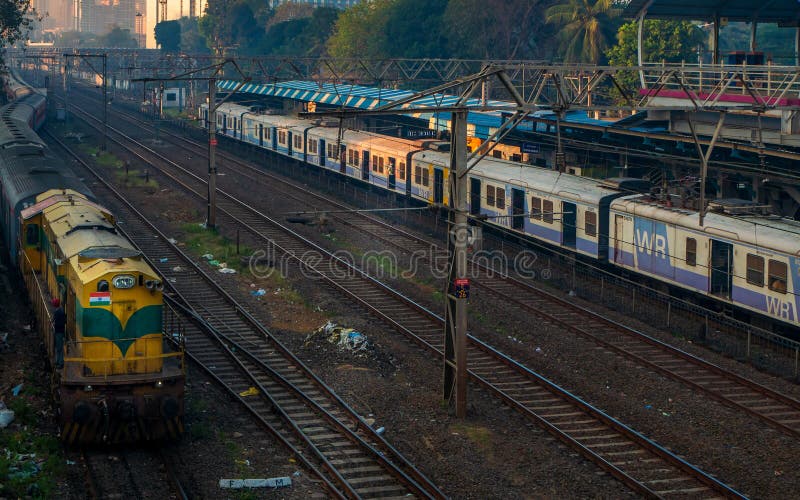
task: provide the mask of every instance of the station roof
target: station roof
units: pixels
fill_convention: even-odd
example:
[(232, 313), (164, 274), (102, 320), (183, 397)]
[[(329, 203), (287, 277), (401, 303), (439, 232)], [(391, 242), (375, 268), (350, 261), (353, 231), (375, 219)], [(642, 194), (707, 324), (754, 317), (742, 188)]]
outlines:
[(765, 0), (758, 2), (751, 0), (708, 0), (704, 1), (690, 0), (631, 0), (624, 9), (623, 16), (629, 18), (637, 18), (646, 10), (646, 18), (657, 19), (712, 20), (717, 17), (726, 18), (730, 21), (746, 22), (775, 23), (784, 26), (796, 26), (800, 18), (800, 3), (796, 0)]

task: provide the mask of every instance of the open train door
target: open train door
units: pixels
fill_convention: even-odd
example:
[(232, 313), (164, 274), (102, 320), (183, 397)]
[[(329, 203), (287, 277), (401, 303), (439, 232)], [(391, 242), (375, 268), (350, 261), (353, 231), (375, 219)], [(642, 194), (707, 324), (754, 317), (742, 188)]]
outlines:
[(614, 262), (618, 264), (624, 264), (623, 257), (623, 252), (622, 248), (623, 242), (624, 216), (616, 214), (614, 224)]
[(472, 177), (470, 180), (470, 215), (479, 215), (481, 212), (481, 180), (477, 178)]
[(369, 162), (370, 156), (370, 152), (367, 150), (362, 150), (362, 157), (361, 176), (362, 180), (368, 181), (370, 173), (370, 166)]
[(396, 161), (394, 157), (389, 157), (388, 162), (387, 181), (389, 190), (395, 190), (396, 186)]
[(326, 155), (327, 155), (326, 148), (327, 145), (325, 140), (320, 138), (318, 146), (319, 156), (319, 165), (323, 167), (325, 167)]
[(731, 294), (733, 270), (733, 254), (732, 245), (729, 243), (711, 239), (711, 262), (710, 269), (711, 293), (718, 296), (726, 298), (730, 298)]
[(525, 215), (525, 210), (524, 206), (525, 202), (525, 191), (517, 188), (512, 188), (512, 218), (511, 225), (513, 229), (522, 231), (524, 229)]
[(576, 244), (577, 214), (577, 209), (575, 203), (562, 202), (562, 212), (561, 216), (562, 224), (562, 245), (571, 248), (575, 248)]
[(443, 203), (444, 176), (442, 168), (434, 168), (434, 203), (440, 204)]

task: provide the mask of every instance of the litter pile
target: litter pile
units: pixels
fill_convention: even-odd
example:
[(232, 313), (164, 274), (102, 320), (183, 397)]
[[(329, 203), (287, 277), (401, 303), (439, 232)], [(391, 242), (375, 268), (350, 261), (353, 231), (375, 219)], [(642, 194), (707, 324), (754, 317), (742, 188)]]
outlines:
[(236, 273), (236, 270), (228, 267), (227, 263), (221, 262), (214, 258), (213, 254), (207, 253), (200, 256), (207, 261), (210, 266), (219, 268), (218, 271), (224, 274), (232, 274)]
[(322, 335), (332, 344), (338, 345), (341, 350), (347, 350), (355, 353), (366, 350), (369, 344), (366, 336), (352, 328), (347, 328), (338, 325), (330, 321), (328, 321), (309, 336), (309, 339), (318, 335)]

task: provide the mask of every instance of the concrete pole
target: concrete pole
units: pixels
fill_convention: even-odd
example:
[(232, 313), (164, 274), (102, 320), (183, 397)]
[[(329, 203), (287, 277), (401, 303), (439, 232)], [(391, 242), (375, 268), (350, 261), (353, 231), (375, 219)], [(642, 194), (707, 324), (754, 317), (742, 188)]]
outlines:
[(102, 91), (103, 99), (103, 142), (102, 147), (103, 151), (108, 151), (108, 107), (107, 84), (107, 55), (103, 53), (102, 57), (103, 87)]
[(209, 81), (209, 90), (208, 119), (209, 123), (208, 168), (209, 178), (208, 183), (207, 228), (215, 228), (216, 224), (216, 178), (217, 172), (215, 154), (217, 142), (216, 135), (216, 86), (216, 79), (212, 78)]
[(467, 276), (467, 244), (468, 234), (467, 215), (468, 211), (467, 188), (467, 150), (466, 146), (467, 132), (467, 110), (452, 112), (451, 125), (451, 169), (449, 187), (451, 207), (449, 217), (450, 227), (448, 243), (451, 257), (451, 261), (446, 299), (445, 338), (444, 400), (455, 407), (456, 418), (465, 418), (467, 411), (467, 300), (469, 292), (469, 282)]

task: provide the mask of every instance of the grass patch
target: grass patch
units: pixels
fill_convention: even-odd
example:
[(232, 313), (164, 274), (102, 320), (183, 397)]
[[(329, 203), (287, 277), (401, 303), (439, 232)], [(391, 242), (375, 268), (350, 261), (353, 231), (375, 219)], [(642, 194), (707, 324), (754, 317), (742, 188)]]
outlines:
[(131, 169), (126, 173), (124, 169), (122, 169), (120, 164), (120, 168), (114, 171), (114, 177), (117, 184), (129, 187), (144, 187), (156, 190), (159, 186), (158, 182), (152, 177), (137, 169)]
[(4, 478), (0, 484), (0, 497), (7, 498), (53, 498), (57, 489), (57, 478), (65, 476), (65, 460), (61, 452), (61, 445), (57, 438), (47, 435), (36, 435), (28, 431), (21, 431), (14, 433), (5, 430), (0, 436), (0, 446), (4, 451), (0, 456), (0, 478)]
[(209, 438), (213, 436), (213, 431), (210, 425), (204, 422), (195, 422), (188, 426), (188, 433), (192, 440), (204, 440)]
[(212, 254), (217, 261), (221, 263), (226, 263), (228, 267), (241, 271), (246, 270), (246, 266), (241, 265), (241, 257), (252, 254), (253, 250), (244, 245), (240, 245), (239, 252), (237, 254), (236, 243), (223, 236), (215, 229), (209, 229), (197, 223), (187, 223), (182, 226), (182, 229), (185, 234), (186, 242), (186, 248), (193, 253), (199, 255)]
[(467, 437), (467, 439), (477, 446), (482, 451), (490, 451), (492, 448), (492, 436), (491, 432), (488, 428), (475, 426), (464, 424), (454, 424), (450, 426), (451, 432), (456, 432)]
[(443, 303), (445, 298), (444, 294), (445, 293), (439, 290), (436, 290), (430, 293), (434, 302), (439, 303)]

